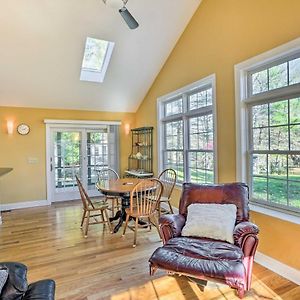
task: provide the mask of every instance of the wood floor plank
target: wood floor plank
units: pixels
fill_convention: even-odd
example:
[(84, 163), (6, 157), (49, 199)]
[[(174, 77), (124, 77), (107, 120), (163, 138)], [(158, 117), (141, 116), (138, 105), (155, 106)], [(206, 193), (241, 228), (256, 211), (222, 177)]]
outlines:
[[(186, 277), (168, 276), (163, 271), (158, 271), (155, 276), (149, 277), (149, 271), (148, 260), (153, 251), (161, 244), (156, 231), (140, 231), (138, 235), (138, 246), (132, 249), (133, 233), (128, 231), (125, 237), (121, 237), (121, 232), (111, 235), (108, 229), (100, 225), (91, 226), (87, 240), (79, 227), (82, 213), (80, 201), (71, 201), (46, 207), (18, 210), (3, 213), (3, 223), (0, 227), (0, 261), (18, 261), (27, 265), (29, 270), (28, 275), (29, 282), (52, 277), (56, 282), (56, 300), (96, 300), (100, 299), (119, 300), (188, 300), (199, 299), (208, 300), (238, 299), (234, 290), (224, 285), (209, 283), (204, 289)], [(300, 300), (300, 287), (293, 283), (255, 263), (254, 267), (252, 288), (244, 299), (267, 299)]]

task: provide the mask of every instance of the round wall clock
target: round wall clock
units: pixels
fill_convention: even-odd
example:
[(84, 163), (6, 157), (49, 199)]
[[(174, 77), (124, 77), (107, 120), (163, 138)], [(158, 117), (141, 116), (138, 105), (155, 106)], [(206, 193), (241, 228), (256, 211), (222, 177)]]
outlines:
[(22, 135), (26, 135), (30, 132), (30, 128), (29, 125), (25, 124), (19, 124), (17, 128), (17, 132)]

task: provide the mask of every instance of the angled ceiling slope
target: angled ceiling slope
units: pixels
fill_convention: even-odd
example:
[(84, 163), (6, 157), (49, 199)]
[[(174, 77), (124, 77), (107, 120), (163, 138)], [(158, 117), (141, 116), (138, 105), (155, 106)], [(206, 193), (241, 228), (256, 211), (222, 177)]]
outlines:
[[(112, 6), (105, 5), (99, 0), (29, 0), (25, 1), (11, 0), (3, 0), (1, 4), (0, 17), (0, 34), (1, 38), (0, 57), (0, 106), (11, 106), (53, 108), (134, 112), (142, 100), (196, 9), (202, 0), (130, 0), (127, 6), (141, 25), (135, 30), (130, 30), (121, 18), (117, 9)], [(79, 80), (85, 42), (88, 36), (109, 41), (115, 42), (115, 46), (109, 66), (103, 83), (84, 82)]]

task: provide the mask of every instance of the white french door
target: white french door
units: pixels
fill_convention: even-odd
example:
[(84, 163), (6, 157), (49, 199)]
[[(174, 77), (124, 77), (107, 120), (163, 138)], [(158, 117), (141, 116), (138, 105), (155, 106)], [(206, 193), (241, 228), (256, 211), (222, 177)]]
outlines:
[(98, 177), (97, 171), (104, 167), (111, 166), (118, 170), (118, 151), (116, 130), (111, 130), (111, 126), (103, 126), (95, 128), (71, 127), (58, 127), (54, 126), (49, 129), (48, 156), (48, 178), (47, 183), (48, 199), (50, 198), (50, 202), (72, 200), (80, 198), (75, 176), (77, 175), (90, 196), (96, 196), (100, 194), (95, 187)]

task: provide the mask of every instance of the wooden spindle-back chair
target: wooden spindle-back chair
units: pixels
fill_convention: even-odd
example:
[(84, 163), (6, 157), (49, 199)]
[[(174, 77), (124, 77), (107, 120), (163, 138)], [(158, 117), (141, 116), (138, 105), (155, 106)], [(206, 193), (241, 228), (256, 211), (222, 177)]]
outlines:
[[(103, 168), (98, 171), (98, 181), (99, 183), (111, 180), (116, 180), (120, 178), (119, 174), (114, 170), (114, 169), (106, 167), (108, 168)], [(107, 209), (111, 210), (111, 214), (114, 218), (115, 210), (121, 207), (121, 201), (120, 197), (114, 196), (109, 196), (105, 195), (105, 199), (106, 203), (109, 199), (111, 202), (111, 204), (109, 208)]]
[[(164, 187), (162, 196), (161, 197), (158, 207), (158, 217), (160, 218), (161, 213), (169, 213), (174, 214), (173, 210), (170, 200), (171, 202), (171, 196), (176, 183), (177, 177), (176, 171), (173, 169), (169, 168), (162, 171), (158, 178), (162, 183)], [(165, 207), (161, 207), (161, 203), (165, 203), (169, 206), (169, 210)]]
[[(110, 222), (109, 219), (107, 211), (108, 205), (102, 201), (103, 202), (92, 202), (87, 193), (83, 187), (81, 182), (77, 176), (75, 176), (80, 194), (83, 206), (83, 213), (81, 223), (81, 228), (83, 227), (84, 221), (86, 221), (84, 233), (85, 238), (87, 238), (88, 234), (89, 225), (100, 224), (108, 224), (108, 226), (110, 230), (111, 233), (112, 231), (112, 227)], [(94, 222), (90, 223), (90, 218), (94, 218)], [(97, 217), (101, 217), (102, 221), (97, 220)]]
[[(126, 221), (123, 233), (123, 237), (126, 232), (126, 228), (128, 227), (134, 231), (134, 240), (133, 247), (136, 247), (137, 231), (139, 226), (144, 227), (149, 227), (151, 230), (151, 224), (155, 225), (158, 231), (158, 234), (160, 234), (158, 227), (158, 223), (155, 216), (159, 201), (161, 196), (163, 192), (163, 186), (161, 182), (157, 179), (145, 179), (136, 185), (133, 189), (130, 195), (130, 207), (126, 209)], [(130, 217), (135, 218), (135, 226), (133, 227), (128, 226), (128, 224)], [(147, 222), (142, 225), (138, 224), (140, 218)]]

